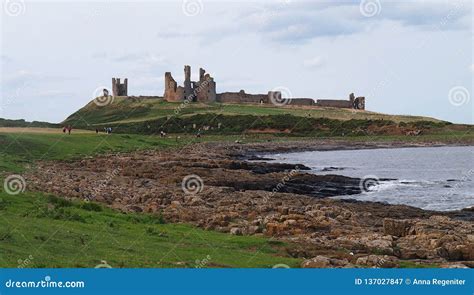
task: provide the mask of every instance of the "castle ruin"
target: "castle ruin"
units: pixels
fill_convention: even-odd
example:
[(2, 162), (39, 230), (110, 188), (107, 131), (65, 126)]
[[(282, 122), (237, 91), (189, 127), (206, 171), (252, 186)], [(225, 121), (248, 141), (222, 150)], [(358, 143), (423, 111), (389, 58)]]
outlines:
[(123, 83), (120, 82), (120, 78), (112, 78), (112, 90), (113, 96), (127, 96), (128, 94), (128, 80), (129, 79), (125, 78)]
[[(281, 91), (269, 91), (265, 94), (250, 94), (241, 89), (239, 92), (230, 92), (216, 93), (216, 83), (213, 77), (202, 68), (199, 69), (199, 81), (191, 81), (191, 67), (188, 65), (184, 65), (184, 82), (182, 86), (177, 83), (170, 72), (166, 72), (164, 77), (165, 87), (163, 99), (170, 102), (204, 102), (239, 103), (266, 104), (297, 106), (309, 106), (324, 107), (343, 108), (365, 110), (365, 97), (355, 97), (354, 93), (351, 93), (348, 100), (328, 99), (300, 98), (282, 98)], [(128, 88), (128, 80), (124, 78), (124, 83), (120, 83), (120, 78), (112, 78), (112, 88), (114, 96), (127, 96)]]
[(165, 84), (164, 99), (167, 101), (182, 101), (186, 100), (192, 102), (215, 102), (217, 97), (216, 90), (216, 84), (211, 76), (201, 67), (199, 71), (199, 81), (191, 81), (191, 67), (187, 64), (184, 68), (185, 79), (183, 86), (178, 86), (177, 83), (172, 76), (170, 72), (165, 72)]

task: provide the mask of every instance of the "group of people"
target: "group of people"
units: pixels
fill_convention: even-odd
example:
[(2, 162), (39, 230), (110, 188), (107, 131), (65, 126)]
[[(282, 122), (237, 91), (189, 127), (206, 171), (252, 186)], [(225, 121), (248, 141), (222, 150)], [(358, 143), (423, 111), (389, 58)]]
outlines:
[[(104, 132), (107, 134), (111, 134), (112, 132), (112, 128), (110, 127), (104, 127)], [(99, 130), (97, 127), (96, 129), (96, 134), (100, 133), (99, 132)]]
[[(71, 134), (72, 128), (72, 126), (70, 125), (63, 127), (63, 133), (66, 133)], [(111, 134), (112, 132), (112, 128), (110, 127), (104, 127), (104, 132), (107, 134)], [(160, 131), (160, 137), (162, 138), (166, 138), (167, 135), (164, 131)], [(199, 129), (196, 135), (197, 139), (201, 137), (201, 130)], [(99, 130), (97, 127), (95, 130), (96, 134), (99, 134)]]
[[(62, 130), (64, 134), (65, 133), (71, 134), (72, 128), (72, 126), (70, 125), (66, 126), (64, 126)], [(104, 127), (104, 132), (107, 134), (111, 134), (112, 132), (112, 128), (110, 127)], [(99, 129), (97, 128), (95, 130), (97, 135), (99, 133)]]

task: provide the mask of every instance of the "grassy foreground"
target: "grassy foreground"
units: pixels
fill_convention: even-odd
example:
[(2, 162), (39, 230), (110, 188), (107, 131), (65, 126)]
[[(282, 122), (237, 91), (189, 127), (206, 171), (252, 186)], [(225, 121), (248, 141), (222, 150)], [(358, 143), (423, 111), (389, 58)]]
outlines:
[(299, 265), (300, 260), (288, 257), (285, 251), (285, 244), (259, 237), (237, 236), (198, 229), (189, 225), (175, 224), (165, 224), (161, 217), (144, 214), (123, 214), (94, 203), (72, 202), (57, 197), (35, 193), (28, 193), (12, 196), (2, 192), (0, 196), (0, 267), (31, 267), (35, 268), (52, 267), (95, 267), (105, 261), (113, 268), (124, 267), (271, 267), (277, 264), (285, 264), (294, 267)]
[[(98, 134), (76, 130), (71, 135), (63, 134), (60, 129), (53, 129), (37, 130), (0, 130), (0, 267), (94, 267), (105, 261), (112, 267), (271, 267), (277, 264), (285, 264), (292, 267), (298, 266), (302, 260), (290, 257), (285, 249), (295, 246), (254, 236), (236, 236), (204, 230), (181, 224), (167, 224), (160, 215), (126, 214), (109, 209), (98, 204), (79, 201), (69, 202), (57, 196), (27, 191), (17, 195), (6, 194), (3, 187), (4, 178), (14, 173), (19, 174), (33, 166), (37, 160), (67, 160), (113, 152), (125, 152), (137, 150), (164, 149), (182, 146), (200, 141), (232, 141), (245, 139), (245, 141), (291, 140), (295, 137), (281, 137), (268, 134), (226, 135), (206, 135), (201, 138), (183, 135), (167, 137), (121, 134)], [(412, 137), (387, 136), (333, 137), (337, 139), (367, 141), (450, 141), (472, 139), (472, 133), (461, 131), (454, 133)], [(296, 137), (299, 141), (314, 137)], [(418, 267), (408, 265), (402, 267)]]
[[(42, 133), (26, 131), (22, 133), (0, 132), (0, 267), (95, 267), (105, 260), (111, 267), (271, 267), (277, 264), (286, 264), (293, 267), (298, 266), (301, 260), (292, 258), (284, 251), (288, 245), (261, 237), (237, 236), (198, 229), (192, 226), (180, 224), (167, 224), (159, 215), (135, 214), (126, 214), (109, 209), (98, 204), (79, 201), (71, 202), (56, 196), (27, 191), (13, 196), (4, 191), (4, 178), (14, 173), (22, 173), (39, 160), (69, 160), (112, 152), (124, 152), (143, 149), (164, 149), (188, 144), (195, 141), (211, 140), (211, 138), (197, 138), (165, 139), (154, 136), (85, 133), (77, 131), (70, 135), (65, 135), (58, 129), (49, 129)], [(212, 137), (213, 140), (234, 140), (238, 137)]]

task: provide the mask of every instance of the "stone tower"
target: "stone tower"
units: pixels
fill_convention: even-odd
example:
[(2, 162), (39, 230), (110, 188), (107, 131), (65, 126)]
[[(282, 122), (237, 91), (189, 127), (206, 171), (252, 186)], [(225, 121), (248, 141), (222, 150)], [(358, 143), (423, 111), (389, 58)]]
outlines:
[(216, 93), (216, 84), (213, 77), (211, 77), (203, 68), (199, 68), (199, 81), (195, 83), (194, 92), (196, 96), (196, 101), (205, 102), (215, 102), (217, 94)]
[(184, 95), (186, 99), (192, 95), (193, 95), (193, 89), (191, 79), (191, 68), (189, 65), (185, 65), (184, 68), (185, 79), (184, 82)]
[(365, 110), (365, 97), (356, 97), (354, 101), (354, 108), (357, 109), (361, 110)]
[(355, 97), (354, 93), (350, 93), (349, 98), (349, 100), (353, 108), (356, 108), (355, 101)]
[(184, 98), (184, 89), (182, 86), (178, 86), (177, 83), (172, 76), (173, 75), (169, 72), (165, 72), (165, 84), (164, 99), (167, 101), (182, 101)]
[(183, 86), (178, 86), (177, 82), (172, 76), (170, 72), (165, 72), (165, 84), (164, 99), (168, 101), (185, 101), (193, 102), (197, 101), (202, 102), (215, 102), (217, 97), (216, 90), (216, 83), (212, 77), (202, 68), (199, 69), (199, 81), (191, 81), (191, 67), (185, 64), (184, 69), (185, 78)]
[(123, 83), (120, 82), (120, 78), (112, 78), (112, 88), (113, 96), (127, 96), (128, 94), (128, 80), (129, 79), (125, 78)]

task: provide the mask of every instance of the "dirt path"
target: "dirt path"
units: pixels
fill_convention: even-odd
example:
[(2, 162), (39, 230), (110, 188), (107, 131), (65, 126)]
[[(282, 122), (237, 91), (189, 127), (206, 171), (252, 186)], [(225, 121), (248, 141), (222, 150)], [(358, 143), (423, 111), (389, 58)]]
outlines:
[[(61, 134), (62, 132), (62, 128), (48, 128), (26, 127), (0, 127), (0, 133), (15, 133), (13, 134), (22, 133), (34, 133), (53, 134)], [(73, 132), (76, 133), (82, 134), (87, 133), (94, 133), (93, 131), (78, 129), (73, 129)]]

